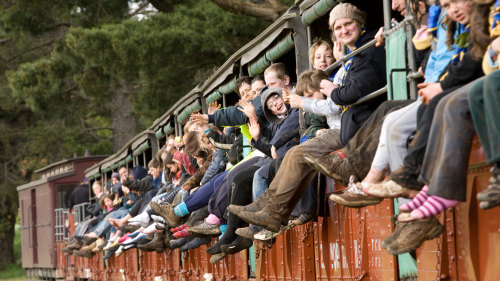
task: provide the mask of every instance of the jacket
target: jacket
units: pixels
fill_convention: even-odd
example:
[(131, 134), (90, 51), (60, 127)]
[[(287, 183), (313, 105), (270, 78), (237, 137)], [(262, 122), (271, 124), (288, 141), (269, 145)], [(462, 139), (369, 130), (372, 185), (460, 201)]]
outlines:
[[(386, 69), (385, 48), (372, 46), (353, 57), (352, 62), (343, 81), (343, 85), (333, 90), (330, 97), (336, 105), (350, 106), (343, 112), (341, 119), (341, 142), (345, 145), (383, 101), (387, 100), (387, 95), (382, 95), (357, 105), (351, 106), (350, 105), (354, 103), (359, 99), (375, 91), (380, 89), (386, 85)], [(359, 46), (362, 46), (373, 39), (375, 32), (366, 32), (359, 42)]]
[(327, 122), (330, 129), (335, 129), (339, 130), (341, 127), (341, 108), (337, 105), (330, 99), (323, 100), (304, 98), (303, 101), (303, 111), (308, 112), (315, 114), (327, 117)]
[[(209, 123), (213, 123), (214, 125), (219, 127), (224, 126), (237, 126), (242, 125), (247, 123), (247, 116), (242, 112), (235, 106), (231, 107), (225, 108), (215, 111), (213, 115), (209, 115)], [(263, 111), (261, 104), (261, 98), (262, 97), (258, 96), (250, 101), (255, 108), (257, 115), (260, 119), (265, 119)]]

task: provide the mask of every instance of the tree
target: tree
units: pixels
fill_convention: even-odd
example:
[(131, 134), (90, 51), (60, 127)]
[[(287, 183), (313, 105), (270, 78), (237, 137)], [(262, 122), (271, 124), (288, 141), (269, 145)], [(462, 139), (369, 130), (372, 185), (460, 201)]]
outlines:
[[(75, 0), (37, 1), (0, 1), (1, 14), (0, 45), (1, 74), (0, 79), (0, 126), (2, 133), (0, 140), (0, 201), (6, 204), (0, 218), (0, 238), (0, 244), (10, 244), (13, 230), (12, 210), (17, 210), (16, 186), (33, 178), (33, 171), (49, 163), (71, 157), (74, 153), (83, 154), (86, 148), (94, 154), (110, 154), (126, 142), (139, 131), (144, 129), (160, 116), (183, 95), (205, 79), (233, 53), (263, 30), (268, 24), (259, 19), (227, 13), (208, 0), (196, 1), (150, 1), (160, 12), (140, 20), (133, 16), (143, 12), (145, 1), (136, 1), (139, 7), (131, 12), (125, 0), (101, 1)], [(7, 262), (11, 261), (10, 248), (6, 248), (4, 257), (0, 261), (0, 269)]]

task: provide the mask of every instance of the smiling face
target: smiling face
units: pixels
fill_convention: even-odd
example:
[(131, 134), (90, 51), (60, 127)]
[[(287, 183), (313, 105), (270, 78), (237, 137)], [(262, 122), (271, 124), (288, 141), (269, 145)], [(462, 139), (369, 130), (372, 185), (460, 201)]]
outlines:
[(279, 79), (276, 74), (276, 73), (272, 71), (269, 73), (264, 75), (265, 80), (268, 87), (269, 86), (271, 88), (277, 87), (282, 88), (288, 88), (289, 86), (289, 78), (285, 77), (284, 79)]
[(362, 32), (362, 28), (359, 22), (353, 19), (349, 18), (340, 18), (335, 21), (333, 28), (337, 41), (342, 44), (348, 47), (353, 50), (357, 41), (360, 37)]
[(399, 12), (404, 18), (406, 15), (406, 1), (404, 0), (392, 0), (392, 10)]
[(472, 5), (471, 1), (455, 0), (441, 0), (440, 2), (442, 7), (446, 10), (447, 15), (450, 19), (463, 25), (469, 24), (470, 19), (471, 9), (471, 5)]
[(254, 92), (252, 91), (252, 87), (251, 85), (246, 83), (242, 83), (238, 90), (239, 90), (240, 95), (242, 100), (247, 101), (248, 101), (254, 98)]
[(334, 62), (333, 53), (332, 49), (328, 46), (323, 44), (318, 47), (314, 53), (313, 68), (315, 69), (319, 69), (323, 70), (325, 69)]
[(285, 105), (281, 96), (277, 94), (273, 94), (275, 95), (272, 95), (267, 99), (266, 104), (267, 108), (275, 115), (282, 115), (286, 113), (287, 111), (287, 109)]
[(263, 80), (257, 80), (253, 82), (251, 86), (254, 93), (254, 97), (260, 95), (261, 90), (266, 86)]

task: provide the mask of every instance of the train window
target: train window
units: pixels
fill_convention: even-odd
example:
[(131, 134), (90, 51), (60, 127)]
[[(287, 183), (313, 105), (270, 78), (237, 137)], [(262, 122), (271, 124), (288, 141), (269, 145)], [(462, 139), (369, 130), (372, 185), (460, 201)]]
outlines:
[(56, 197), (56, 204), (57, 208), (67, 208), (67, 203), (71, 194), (72, 190), (76, 187), (76, 184), (72, 184), (70, 185), (59, 185), (56, 187), (57, 191)]

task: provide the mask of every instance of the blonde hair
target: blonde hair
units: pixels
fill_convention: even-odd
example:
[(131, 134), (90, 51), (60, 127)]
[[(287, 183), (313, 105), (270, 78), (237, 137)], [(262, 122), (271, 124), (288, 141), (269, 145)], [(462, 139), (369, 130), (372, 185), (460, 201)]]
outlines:
[(317, 37), (317, 38), (314, 39), (312, 44), (310, 48), (309, 49), (309, 55), (310, 63), (313, 64), (314, 62), (315, 53), (318, 48), (324, 45), (329, 49), (332, 51), (332, 56), (333, 54), (333, 49), (331, 44), (325, 40), (322, 39)]

